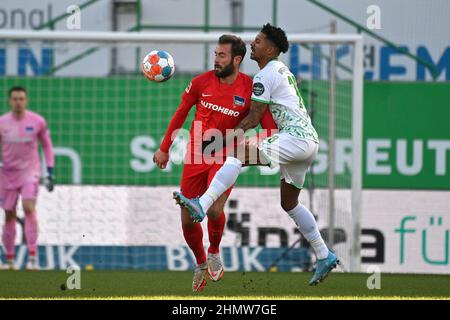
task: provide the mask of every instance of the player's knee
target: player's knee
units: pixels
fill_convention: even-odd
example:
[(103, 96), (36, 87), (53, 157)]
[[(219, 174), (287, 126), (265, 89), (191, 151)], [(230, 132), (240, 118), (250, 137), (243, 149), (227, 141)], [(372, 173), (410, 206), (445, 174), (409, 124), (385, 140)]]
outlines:
[(33, 205), (24, 205), (23, 208), (25, 214), (28, 215), (33, 214), (35, 210), (35, 209)]
[(16, 219), (16, 211), (10, 210), (5, 210), (5, 221), (8, 222), (9, 222)]
[(24, 209), (25, 216), (26, 214), (27, 216), (30, 215), (34, 214), (34, 209), (28, 208), (29, 209)]
[(195, 224), (192, 220), (188, 222), (182, 222), (182, 228), (183, 230), (190, 229), (194, 228)]
[(223, 208), (215, 208), (214, 206), (209, 209), (208, 208), (207, 214), (208, 218), (213, 219), (217, 219), (223, 211)]
[(192, 219), (193, 218), (188, 217), (186, 218), (182, 218), (181, 222), (182, 224), (182, 228), (185, 229), (189, 229), (193, 228), (195, 224)]
[(298, 205), (298, 199), (292, 200), (281, 199), (281, 206), (283, 210), (287, 212), (293, 209)]
[(192, 219), (190, 215), (187, 211), (183, 209), (181, 213), (181, 219), (182, 227), (183, 229), (188, 228), (188, 229), (193, 228), (195, 224)]

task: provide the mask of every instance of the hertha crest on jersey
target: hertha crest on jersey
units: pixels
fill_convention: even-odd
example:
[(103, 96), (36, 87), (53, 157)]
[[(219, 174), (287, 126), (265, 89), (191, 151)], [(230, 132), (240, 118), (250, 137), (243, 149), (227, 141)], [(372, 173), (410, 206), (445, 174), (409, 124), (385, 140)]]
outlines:
[(245, 98), (235, 95), (234, 97), (234, 101), (233, 105), (236, 107), (237, 106), (241, 107), (245, 106)]

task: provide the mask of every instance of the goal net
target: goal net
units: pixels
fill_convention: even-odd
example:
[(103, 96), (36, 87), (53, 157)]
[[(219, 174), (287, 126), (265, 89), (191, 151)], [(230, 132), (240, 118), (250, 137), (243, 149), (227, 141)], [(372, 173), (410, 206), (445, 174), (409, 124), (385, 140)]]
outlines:
[[(90, 268), (114, 269), (187, 270), (194, 261), (183, 239), (178, 209), (171, 199), (172, 191), (178, 189), (194, 107), (171, 148), (169, 164), (165, 170), (159, 170), (151, 160), (180, 101), (181, 94), (193, 76), (205, 71), (205, 66), (212, 66), (214, 48), (220, 33), (172, 33), (50, 32), (0, 31), (0, 98), (3, 102), (2, 113), (7, 112), (7, 92), (10, 87), (20, 85), (28, 88), (29, 108), (43, 115), (47, 120), (55, 147), (57, 187), (52, 194), (41, 188), (37, 211), (40, 225), (39, 257), (41, 268), (66, 268), (70, 263)], [(319, 154), (309, 174), (300, 200), (316, 214), (323, 236), (343, 260), (345, 269), (359, 271), (359, 243), (361, 204), (362, 38), (356, 35), (289, 34), (290, 51), (281, 58), (296, 76), (304, 100), (321, 139)], [(227, 222), (222, 243), (225, 266), (228, 270), (267, 270), (273, 267), (285, 271), (308, 270), (312, 264), (311, 253), (292, 222), (279, 206), (279, 170), (266, 167), (253, 167), (244, 169), (226, 206)], [(156, 49), (169, 51), (174, 58), (176, 67), (175, 76), (165, 83), (151, 83), (140, 72), (140, 62), (147, 53)], [(20, 268), (26, 260), (26, 251), (20, 234), (17, 238), (17, 264)], [(252, 76), (258, 71), (257, 65), (246, 56), (242, 70)], [(241, 37), (248, 43), (255, 35), (243, 33)], [(208, 245), (207, 231), (203, 242)], [(329, 173), (330, 163), (334, 169)]]

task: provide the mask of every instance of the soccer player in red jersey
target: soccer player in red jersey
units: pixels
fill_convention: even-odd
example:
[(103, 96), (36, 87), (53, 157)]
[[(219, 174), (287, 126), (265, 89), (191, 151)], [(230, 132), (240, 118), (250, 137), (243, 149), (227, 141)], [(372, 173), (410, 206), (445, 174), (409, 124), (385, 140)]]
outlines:
[[(238, 70), (246, 52), (246, 45), (239, 37), (231, 35), (223, 35), (219, 38), (215, 53), (214, 70), (206, 72), (192, 79), (182, 96), (182, 100), (171, 121), (162, 143), (153, 160), (161, 169), (165, 168), (169, 159), (169, 149), (178, 129), (182, 126), (192, 106), (196, 105), (195, 119), (191, 128), (191, 136), (181, 181), (181, 191), (188, 197), (195, 197), (205, 193), (212, 179), (224, 162), (219, 161), (214, 163), (205, 160), (203, 153), (210, 138), (207, 133), (218, 129), (224, 137), (227, 129), (234, 129), (244, 117), (248, 114), (252, 92), (252, 79)], [(207, 257), (203, 245), (203, 231), (200, 223), (194, 223), (189, 213), (184, 207), (181, 211), (181, 219), (184, 238), (195, 255), (197, 266), (194, 272), (192, 287), (193, 291), (202, 291), (207, 281), (207, 276), (214, 281), (220, 280), (223, 275), (223, 266), (219, 254), (219, 246), (223, 233), (225, 222), (224, 205), (231, 192), (232, 186), (222, 196), (218, 198), (208, 211), (208, 232), (210, 244)], [(269, 136), (276, 127), (270, 112), (266, 112), (261, 121), (262, 127), (268, 130)]]
[(0, 116), (0, 144), (2, 148), (2, 159), (3, 163), (0, 169), (0, 206), (5, 212), (5, 222), (2, 236), (7, 258), (7, 268), (15, 269), (14, 263), (16, 228), (16, 208), (18, 199), (21, 195), (23, 208), (25, 213), (25, 236), (29, 254), (26, 269), (33, 270), (38, 270), (37, 251), (38, 225), (36, 210), (36, 204), (39, 188), (39, 180), (41, 176), (41, 164), (38, 151), (38, 145), (41, 141), (47, 166), (48, 176), (46, 180), (47, 191), (52, 191), (54, 187), (52, 175), (54, 164), (54, 155), (52, 143), (45, 119), (36, 113), (27, 110), (28, 99), (26, 89), (22, 87), (14, 87), (9, 90), (9, 103), (12, 111)]

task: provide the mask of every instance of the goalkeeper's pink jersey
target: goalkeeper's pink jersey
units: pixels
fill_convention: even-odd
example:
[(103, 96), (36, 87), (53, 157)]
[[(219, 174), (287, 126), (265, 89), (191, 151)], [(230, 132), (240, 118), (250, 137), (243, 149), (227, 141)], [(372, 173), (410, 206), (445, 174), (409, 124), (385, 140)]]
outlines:
[(54, 159), (53, 146), (45, 120), (42, 116), (30, 111), (26, 111), (24, 116), (20, 119), (16, 118), (12, 112), (7, 113), (0, 117), (0, 142), (2, 149), (2, 168), (0, 168), (0, 183), (2, 188), (7, 189), (14, 189), (19, 188), (27, 182), (34, 182), (39, 180), (42, 171), (38, 148), (38, 142), (41, 142), (45, 157), (47, 167), (54, 167)]

